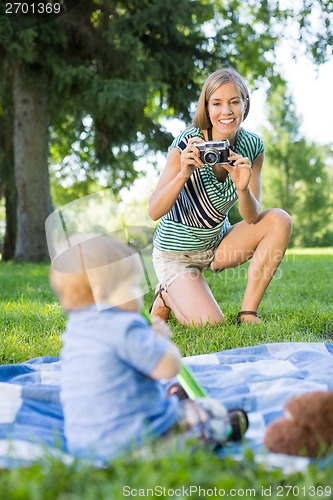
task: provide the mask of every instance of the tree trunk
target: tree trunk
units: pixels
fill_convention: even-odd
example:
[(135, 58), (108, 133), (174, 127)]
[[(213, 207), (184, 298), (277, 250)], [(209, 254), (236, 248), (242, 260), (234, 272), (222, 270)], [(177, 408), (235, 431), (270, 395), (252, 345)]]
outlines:
[(5, 199), (6, 223), (5, 233), (2, 250), (2, 260), (7, 261), (13, 259), (15, 252), (16, 230), (16, 191), (14, 181), (10, 186), (7, 182), (3, 190)]
[(22, 67), (17, 66), (14, 71), (13, 91), (14, 111), (14, 154), (15, 178), (17, 193), (17, 228), (15, 254), (15, 261), (24, 261), (39, 262), (48, 260), (48, 253), (45, 234), (45, 220), (52, 210), (48, 166), (48, 128), (49, 124), (47, 94), (47, 80), (40, 72), (30, 73), (22, 71)]
[(7, 104), (3, 107), (2, 128), (0, 133), (1, 141), (1, 145), (4, 152), (2, 168), (3, 195), (5, 199), (5, 209), (6, 219), (5, 232), (2, 250), (2, 260), (7, 261), (13, 259), (15, 252), (16, 230), (16, 212), (17, 202), (14, 167), (13, 140), (13, 115), (12, 92), (12, 75), (5, 67), (3, 75), (5, 82), (3, 89), (4, 95), (3, 102)]

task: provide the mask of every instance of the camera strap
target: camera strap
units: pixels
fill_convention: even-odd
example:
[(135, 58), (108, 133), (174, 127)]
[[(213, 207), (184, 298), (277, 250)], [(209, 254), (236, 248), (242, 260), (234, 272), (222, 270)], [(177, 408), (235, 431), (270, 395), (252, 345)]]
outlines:
[[(234, 152), (236, 148), (239, 135), (239, 131), (237, 130), (234, 140), (234, 142), (231, 148)], [(212, 141), (213, 140), (212, 133), (212, 127), (211, 127), (207, 129), (208, 139), (208, 141)]]

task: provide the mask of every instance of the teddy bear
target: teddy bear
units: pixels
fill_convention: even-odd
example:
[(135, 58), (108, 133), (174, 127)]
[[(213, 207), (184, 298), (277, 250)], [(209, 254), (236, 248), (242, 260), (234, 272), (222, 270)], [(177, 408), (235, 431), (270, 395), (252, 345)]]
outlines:
[(291, 455), (298, 455), (312, 457), (322, 456), (328, 452), (330, 447), (333, 443), (333, 392), (316, 391), (307, 393), (289, 400), (285, 406), (285, 416), (277, 419), (269, 424), (266, 430), (264, 438), (264, 444), (269, 451)]

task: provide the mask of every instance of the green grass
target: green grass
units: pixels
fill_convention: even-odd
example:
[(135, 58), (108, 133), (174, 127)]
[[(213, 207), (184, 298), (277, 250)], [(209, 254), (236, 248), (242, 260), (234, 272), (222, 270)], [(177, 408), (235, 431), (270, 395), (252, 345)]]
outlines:
[[(157, 452), (148, 459), (135, 458), (117, 461), (105, 469), (97, 470), (77, 463), (66, 465), (47, 456), (40, 462), (26, 468), (22, 467), (0, 471), (0, 499), (49, 500), (92, 500), (125, 498), (129, 492), (138, 497), (187, 498), (188, 490), (180, 496), (179, 491), (172, 494), (173, 489), (192, 486), (192, 498), (200, 498), (199, 493), (195, 493), (194, 488), (202, 487), (201, 496), (216, 498), (213, 488), (234, 494), (233, 488), (241, 489), (235, 498), (251, 496), (263, 498), (262, 489), (271, 487), (269, 498), (301, 497), (306, 498), (332, 498), (319, 488), (332, 485), (332, 469), (312, 466), (304, 473), (295, 473), (287, 478), (279, 471), (267, 471), (264, 467), (255, 464), (250, 452), (247, 451), (242, 462), (238, 463), (230, 459), (223, 461), (200, 449), (193, 453), (190, 449), (180, 452), (170, 451), (162, 456)], [(316, 341), (333, 342), (332, 282), (333, 268), (333, 249), (289, 250), (263, 301), (259, 311), (263, 321), (260, 325), (236, 327), (235, 323), (246, 281), (246, 266), (214, 276), (208, 274), (207, 279), (226, 317), (226, 325), (221, 327), (186, 328), (178, 325), (173, 318), (170, 323), (176, 342), (184, 355), (193, 355), (270, 342), (299, 341)], [(61, 334), (65, 328), (66, 318), (48, 284), (48, 265), (15, 264), (0, 262), (0, 330), (1, 334), (0, 349), (1, 364), (21, 362), (34, 357), (46, 355), (59, 355), (61, 344)], [(284, 485), (299, 487), (299, 494), (290, 494)], [(145, 297), (147, 307), (152, 297), (152, 292)], [(161, 487), (146, 493), (145, 488)]]

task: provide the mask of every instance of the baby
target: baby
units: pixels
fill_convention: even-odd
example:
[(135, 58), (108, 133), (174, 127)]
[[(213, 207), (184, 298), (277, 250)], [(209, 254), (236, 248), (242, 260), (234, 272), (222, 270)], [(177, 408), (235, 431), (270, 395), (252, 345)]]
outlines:
[(182, 400), (166, 391), (160, 380), (174, 378), (181, 368), (181, 356), (177, 346), (170, 341), (171, 333), (165, 322), (155, 318), (150, 326), (140, 313), (142, 306), (142, 294), (139, 286), (143, 276), (142, 260), (130, 247), (107, 236), (86, 236), (76, 237), (76, 243), (53, 262), (50, 277), (50, 282), (68, 316), (61, 354), (62, 366), (61, 398), (64, 415), (64, 430), (69, 453), (79, 457), (92, 457), (107, 460), (144, 445), (161, 435), (167, 438), (173, 433), (184, 434), (186, 438), (195, 438), (216, 445), (225, 441), (231, 429), (230, 418), (224, 405), (208, 398), (193, 401), (189, 399)]

